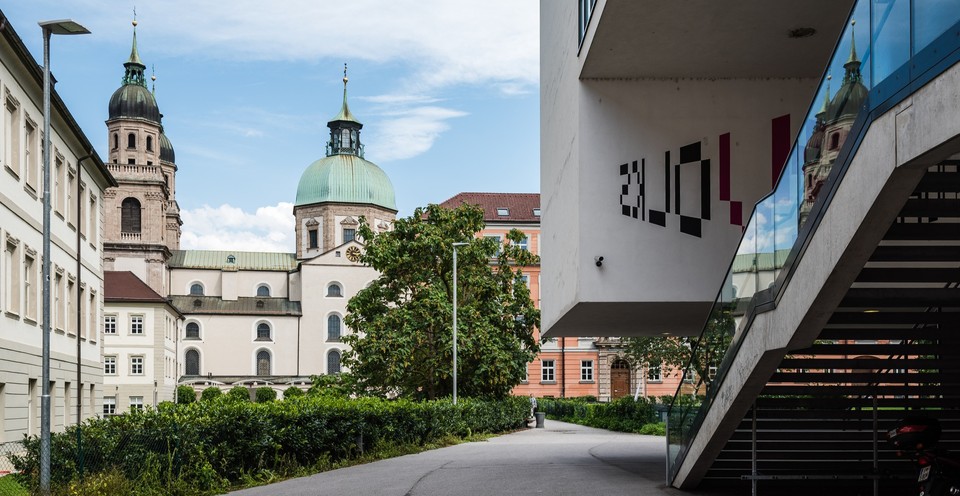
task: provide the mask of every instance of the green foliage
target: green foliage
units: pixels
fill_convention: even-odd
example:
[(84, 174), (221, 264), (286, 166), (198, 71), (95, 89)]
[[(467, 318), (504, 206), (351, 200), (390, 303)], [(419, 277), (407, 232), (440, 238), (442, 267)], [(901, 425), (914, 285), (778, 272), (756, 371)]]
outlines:
[(376, 233), (363, 218), (358, 235), (367, 242), (361, 261), (379, 271), (380, 277), (349, 300), (345, 322), (353, 331), (343, 339), (351, 348), (344, 354), (343, 363), (356, 377), (365, 394), (434, 400), (452, 394), (452, 303), (453, 297), (452, 242), (468, 243), (458, 249), (458, 392), (465, 397), (503, 398), (524, 378), (526, 365), (540, 349), (532, 333), (541, 318), (521, 277), (523, 267), (539, 263), (539, 258), (518, 246), (524, 235), (515, 229), (507, 235), (508, 244), (501, 246), (494, 239), (474, 237), (484, 226), (482, 209), (466, 204), (452, 210), (435, 205), (416, 209), (412, 217), (397, 219), (392, 230)]
[(204, 389), (201, 394), (201, 401), (211, 401), (217, 398), (222, 396), (223, 394), (219, 387), (213, 386)]
[(640, 398), (636, 401), (628, 396), (609, 403), (591, 403), (578, 398), (564, 399), (550, 399), (546, 398), (538, 400), (538, 409), (546, 413), (549, 418), (594, 427), (623, 432), (641, 432), (644, 426), (656, 422), (654, 403), (644, 398)]
[[(522, 426), (530, 408), (528, 398), (511, 397), (494, 402), (466, 398), (456, 406), (447, 400), (424, 402), (370, 398), (351, 399), (306, 395), (279, 402), (256, 403), (231, 400), (228, 394), (221, 398), (184, 405), (169, 404), (159, 408), (84, 421), (82, 428), (85, 477), (82, 482), (77, 479), (77, 426), (69, 426), (66, 432), (52, 434), (51, 475), (55, 494), (213, 494), (241, 484), (263, 483), (319, 469), (327, 469), (376, 453), (409, 452), (423, 446), (482, 433), (504, 432)], [(18, 482), (35, 491), (39, 481), (39, 437), (29, 437), (24, 440), (24, 454), (12, 457)], [(362, 440), (363, 454), (357, 443)]]
[(305, 394), (303, 390), (296, 386), (290, 386), (283, 391), (284, 400), (302, 396)]
[(250, 393), (248, 388), (241, 386), (235, 386), (226, 393), (226, 397), (231, 400), (238, 401), (250, 401)]
[(711, 367), (718, 367), (730, 345), (735, 328), (735, 323), (730, 310), (718, 305), (716, 306), (700, 336), (684, 337), (637, 337), (623, 338), (625, 353), (634, 363), (660, 365), (662, 374), (666, 376), (685, 367), (689, 364), (697, 374), (698, 382), (694, 388), (699, 391), (701, 385), (708, 387), (712, 379), (710, 371)]
[(662, 436), (666, 436), (666, 428), (665, 423), (661, 422), (659, 423), (655, 423), (647, 424), (641, 427), (639, 434), (647, 435)]
[(270, 387), (264, 386), (262, 387), (258, 387), (255, 391), (255, 401), (258, 403), (263, 403), (270, 402), (276, 400), (277, 394), (275, 390)]
[(357, 392), (357, 386), (355, 377), (347, 373), (342, 373), (338, 374), (326, 375), (324, 374), (311, 376), (312, 383), (306, 394), (313, 396), (325, 396), (337, 398), (347, 398), (353, 395)]
[(192, 403), (196, 401), (196, 393), (192, 386), (185, 385), (180, 385), (176, 387), (177, 404), (187, 404)]
[(28, 496), (29, 492), (18, 483), (15, 476), (5, 476), (0, 478), (0, 495), (9, 496)]

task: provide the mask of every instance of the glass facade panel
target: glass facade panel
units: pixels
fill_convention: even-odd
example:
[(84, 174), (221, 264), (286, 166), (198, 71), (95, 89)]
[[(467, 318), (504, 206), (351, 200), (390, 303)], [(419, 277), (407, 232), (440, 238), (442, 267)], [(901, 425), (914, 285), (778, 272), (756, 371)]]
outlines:
[[(872, 81), (882, 81), (894, 71), (908, 61), (910, 57), (910, 0), (874, 0), (873, 5), (873, 11), (871, 15), (871, 31), (873, 42), (872, 50), (873, 54)], [(860, 36), (857, 36), (858, 46), (866, 46), (859, 44)]]
[(960, 21), (960, 0), (927, 0), (914, 3), (914, 53), (918, 52), (928, 45), (955, 23)]

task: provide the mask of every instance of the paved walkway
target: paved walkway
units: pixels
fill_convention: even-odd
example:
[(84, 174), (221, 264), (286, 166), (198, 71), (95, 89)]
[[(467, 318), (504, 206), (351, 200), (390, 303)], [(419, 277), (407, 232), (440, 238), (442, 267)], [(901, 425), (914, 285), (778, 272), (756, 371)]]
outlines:
[(481, 442), (469, 443), (332, 471), (231, 493), (244, 496), (347, 495), (385, 496), (458, 495), (640, 495), (674, 495), (685, 494), (665, 487), (664, 438), (611, 432), (547, 419), (545, 429), (530, 429)]

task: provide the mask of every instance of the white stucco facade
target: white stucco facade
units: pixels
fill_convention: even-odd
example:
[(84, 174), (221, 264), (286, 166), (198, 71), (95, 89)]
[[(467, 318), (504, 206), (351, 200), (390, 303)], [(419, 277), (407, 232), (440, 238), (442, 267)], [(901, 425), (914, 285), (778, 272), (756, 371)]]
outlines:
[[(43, 226), (42, 107), (43, 97), (42, 72), (9, 24), (0, 33), (0, 97), (3, 109), (0, 121), (0, 442), (21, 440), (24, 434), (40, 434), (41, 365), (43, 308), (42, 301)], [(102, 342), (99, 332), (103, 279), (101, 256), (102, 210), (104, 190), (115, 182), (59, 98), (53, 94), (51, 110), (51, 307), (51, 344), (50, 390), (52, 411), (51, 428), (55, 432), (77, 422), (77, 405), (82, 419), (98, 412), (102, 380), (100, 353)]]

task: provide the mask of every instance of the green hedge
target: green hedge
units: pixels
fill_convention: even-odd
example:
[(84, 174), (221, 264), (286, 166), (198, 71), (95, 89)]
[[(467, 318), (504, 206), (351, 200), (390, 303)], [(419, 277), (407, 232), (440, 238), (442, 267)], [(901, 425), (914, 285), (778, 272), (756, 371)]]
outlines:
[[(228, 394), (215, 399), (184, 405), (163, 404), (157, 409), (86, 421), (83, 425), (83, 463), (86, 476), (120, 472), (128, 481), (136, 481), (144, 494), (201, 494), (215, 492), (265, 474), (291, 474), (301, 467), (313, 467), (351, 459), (382, 444), (389, 446), (409, 444), (421, 445), (449, 436), (502, 432), (523, 426), (529, 411), (529, 399), (516, 397), (495, 401), (462, 399), (456, 407), (448, 400), (427, 402), (393, 401), (371, 398), (350, 399), (308, 395), (263, 403), (231, 400)], [(51, 464), (53, 485), (63, 493), (78, 473), (77, 438), (75, 426), (52, 437)], [(33, 489), (38, 485), (39, 438), (32, 437), (25, 440), (26, 454), (14, 460), (21, 481)]]
[(538, 400), (538, 410), (546, 413), (548, 418), (594, 427), (617, 431), (640, 433), (645, 425), (657, 422), (653, 403), (645, 398), (640, 398), (635, 402), (632, 397), (625, 397), (609, 403), (595, 403), (576, 398), (566, 399), (554, 399), (546, 398)]

